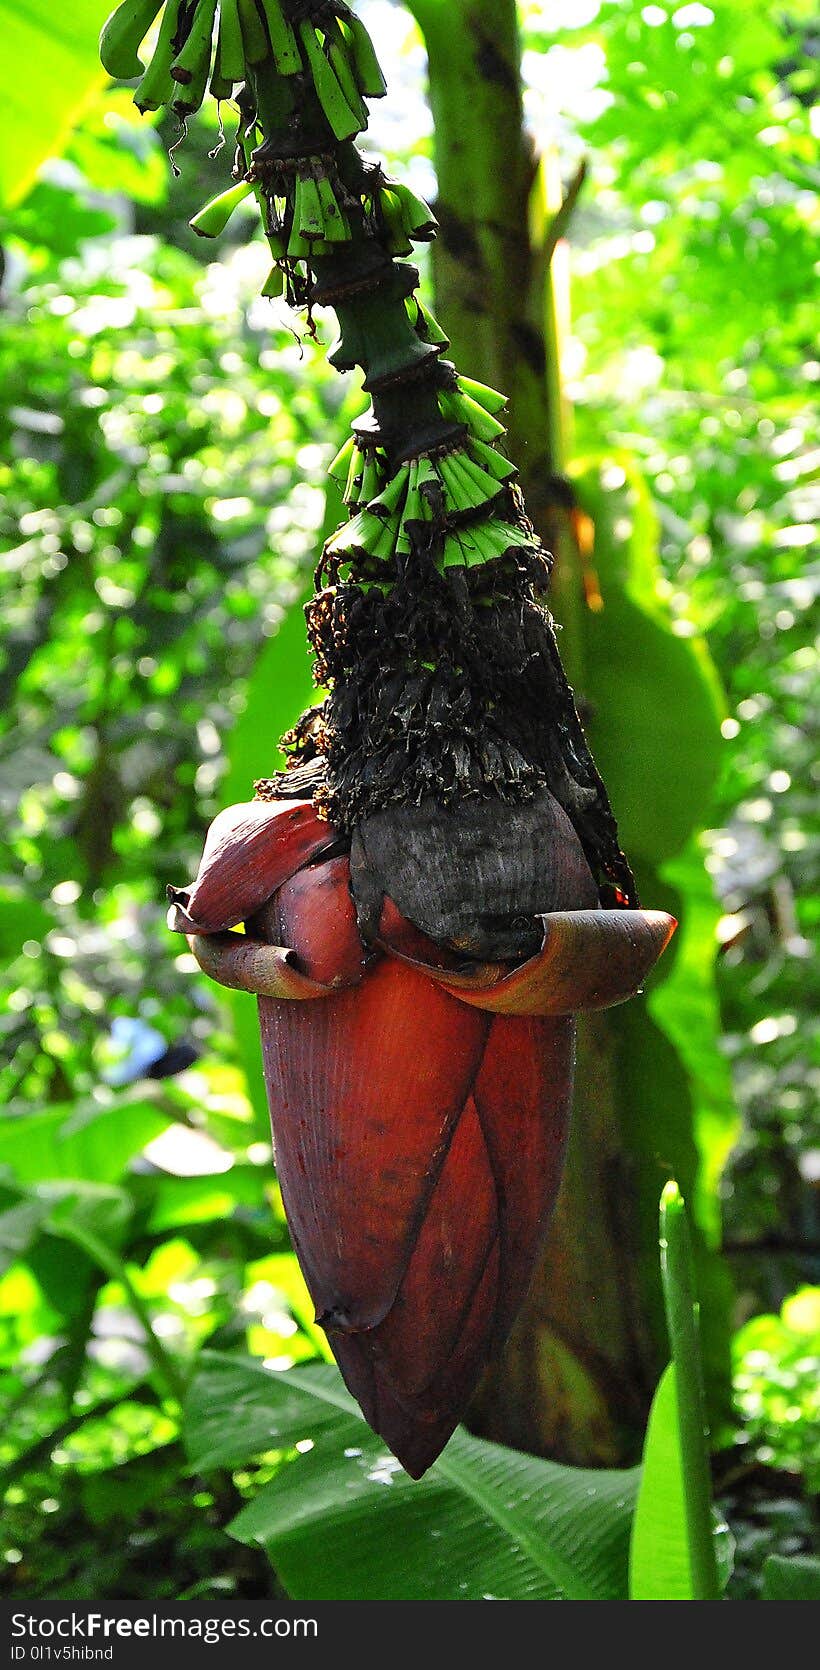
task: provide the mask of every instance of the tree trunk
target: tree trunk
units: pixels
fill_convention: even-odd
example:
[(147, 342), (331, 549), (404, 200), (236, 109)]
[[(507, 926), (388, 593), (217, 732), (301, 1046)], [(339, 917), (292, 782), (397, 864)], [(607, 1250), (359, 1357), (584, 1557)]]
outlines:
[[(515, 0), (410, 0), (425, 37), (429, 56), (429, 94), (434, 120), (440, 232), (435, 249), (437, 308), (459, 364), (510, 395), (509, 451), (519, 467), (529, 515), (556, 558), (551, 600), (562, 626), (561, 653), (583, 714), (582, 580), (561, 504), (564, 428), (553, 287), (549, 264), (531, 237), (544, 217), (544, 180), (524, 131)], [(623, 1029), (618, 1018), (603, 1014), (581, 1018), (572, 1133), (565, 1176), (539, 1274), (502, 1358), (490, 1367), (470, 1410), (470, 1426), (485, 1436), (577, 1465), (620, 1465), (635, 1461), (665, 1349), (655, 1275), (640, 1252), (634, 1158), (630, 1150), (622, 1055)]]

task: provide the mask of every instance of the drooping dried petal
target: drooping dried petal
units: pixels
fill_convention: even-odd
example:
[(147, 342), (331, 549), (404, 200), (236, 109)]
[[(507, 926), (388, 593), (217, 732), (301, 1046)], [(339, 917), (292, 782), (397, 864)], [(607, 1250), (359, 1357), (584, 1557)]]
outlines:
[(319, 852), (331, 847), (338, 838), (332, 827), (318, 818), (310, 801), (285, 800), (255, 801), (235, 805), (220, 812), (209, 827), (196, 879), (189, 889), (168, 889), (173, 911), (169, 912), (169, 925), (183, 932), (213, 933), (228, 929), (252, 915), (287, 879)]
[(511, 971), (500, 964), (487, 964), (461, 970), (442, 970), (437, 962), (426, 963), (399, 950), (400, 934), (394, 947), (383, 935), (382, 943), (396, 956), (421, 969), (461, 1001), (498, 1014), (541, 1016), (569, 1015), (613, 1006), (635, 995), (670, 940), (677, 925), (674, 918), (663, 912), (633, 909), (560, 912), (544, 917), (542, 951)]
[(298, 1005), (260, 999), (260, 1019), (277, 1170), (293, 1241), (318, 1313), (325, 1323), (371, 1329), (384, 1318), (395, 1299), (481, 1057), (489, 1021), (446, 994), (417, 971), (386, 958), (359, 985), (320, 1004)]
[(546, 789), (527, 801), (509, 806), (495, 800), (462, 800), (449, 807), (427, 798), (418, 805), (391, 806), (362, 820), (354, 832), (351, 850), (351, 883), (364, 938), (376, 938), (385, 895), (392, 899), (402, 915), (432, 939), (470, 956), (509, 961), (537, 952), (541, 934), (538, 918), (553, 912), (597, 906), (599, 894), (578, 837), (565, 812)]
[(202, 971), (220, 984), (230, 989), (247, 992), (273, 999), (301, 1001), (331, 996), (334, 989), (310, 979), (300, 971), (295, 954), (286, 948), (266, 943), (239, 933), (224, 932), (219, 934), (187, 935), (188, 944)]

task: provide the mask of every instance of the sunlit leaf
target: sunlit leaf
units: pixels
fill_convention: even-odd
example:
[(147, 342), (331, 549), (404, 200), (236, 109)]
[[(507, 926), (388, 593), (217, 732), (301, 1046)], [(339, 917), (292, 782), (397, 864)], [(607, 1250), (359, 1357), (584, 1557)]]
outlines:
[(58, 154), (83, 103), (106, 78), (97, 59), (97, 41), (101, 25), (109, 9), (105, 0), (73, 0), (71, 7), (59, 12), (48, 0), (0, 0), (0, 40), (2, 44), (0, 79), (4, 126), (3, 146), (0, 150), (0, 201), (13, 202), (23, 197), (44, 158)]

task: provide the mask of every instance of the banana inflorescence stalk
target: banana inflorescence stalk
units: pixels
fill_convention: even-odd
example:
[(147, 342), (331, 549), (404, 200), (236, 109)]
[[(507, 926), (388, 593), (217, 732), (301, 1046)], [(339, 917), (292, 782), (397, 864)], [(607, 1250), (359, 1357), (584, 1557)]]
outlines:
[[(499, 1349), (528, 1288), (560, 1178), (572, 1086), (574, 1014), (623, 1001), (637, 990), (675, 927), (663, 913), (640, 911), (605, 789), (590, 755), (544, 601), (552, 563), (527, 518), (514, 464), (505, 454), (504, 395), (461, 374), (447, 357), (448, 335), (419, 297), (419, 271), (406, 257), (437, 233), (432, 209), (355, 146), (385, 83), (366, 29), (345, 0), (165, 0), (123, 0), (102, 31), (102, 60), (113, 76), (140, 79), (134, 98), (142, 110), (167, 109), (184, 123), (208, 90), (238, 110), (233, 182), (192, 219), (198, 234), (217, 238), (243, 201), (256, 200), (274, 264), (263, 293), (335, 312), (339, 330), (328, 357), (339, 372), (360, 370), (368, 405), (330, 467), (348, 515), (323, 546), (307, 616), (317, 683), (328, 691), (284, 739), (289, 769), (255, 784), (256, 798), (214, 820), (194, 885), (171, 891), (170, 927), (185, 934), (201, 968), (226, 986), (257, 993), (276, 1162), (293, 1245), (344, 1378), (372, 1424), (415, 1477), (426, 1469), (452, 1433), (490, 1353)], [(152, 55), (143, 69), (144, 35), (157, 24)]]
[[(370, 405), (330, 468), (342, 487), (350, 518), (328, 540), (317, 568), (317, 594), (307, 613), (318, 678), (329, 685), (329, 696), (289, 734), (293, 766), (307, 769), (317, 805), (348, 829), (366, 811), (405, 798), (416, 801), (434, 785), (445, 800), (464, 792), (516, 801), (547, 784), (574, 822), (607, 904), (635, 903), (634, 887), (603, 786), (590, 757), (543, 602), (551, 564), (526, 515), (514, 465), (504, 454), (503, 395), (461, 375), (447, 358), (448, 336), (418, 296), (419, 273), (405, 258), (436, 235), (436, 215), (405, 182), (392, 180), (353, 143), (368, 125), (367, 99), (382, 97), (386, 84), (366, 29), (345, 0), (165, 0), (123, 0), (103, 29), (100, 55), (107, 70), (121, 79), (141, 75), (134, 97), (141, 110), (167, 109), (184, 120), (207, 93), (235, 102), (238, 118), (233, 185), (204, 207), (191, 222), (201, 236), (218, 237), (241, 202), (256, 197), (274, 263), (263, 292), (307, 308), (333, 306), (340, 330), (328, 356), (339, 371), (361, 369)], [(502, 619), (507, 637), (508, 690), (494, 663)], [(461, 716), (461, 733), (429, 720), (448, 708)], [(146, 34), (158, 22), (147, 67), (139, 58)]]

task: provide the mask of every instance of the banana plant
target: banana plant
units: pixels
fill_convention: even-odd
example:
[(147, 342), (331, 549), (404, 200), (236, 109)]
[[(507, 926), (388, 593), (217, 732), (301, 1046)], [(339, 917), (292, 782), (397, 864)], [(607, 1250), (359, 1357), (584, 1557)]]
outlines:
[(225, 987), (257, 993), (277, 1170), (295, 1251), (342, 1375), (368, 1420), (414, 1479), (422, 1476), (450, 1438), (488, 1360), (508, 1335), (530, 1282), (560, 1180), (572, 1091), (575, 1015), (625, 1001), (639, 989), (676, 927), (667, 913), (641, 909), (605, 786), (592, 758), (561, 661), (547, 601), (551, 562), (527, 515), (515, 467), (504, 451), (504, 395), (463, 375), (447, 355), (448, 335), (421, 301), (412, 247), (436, 236), (433, 211), (355, 144), (386, 84), (362, 21), (340, 0), (123, 0), (102, 30), (101, 59), (111, 75), (134, 80), (139, 109), (172, 111), (184, 124), (208, 92), (237, 112), (233, 183), (193, 219), (198, 233), (218, 237), (240, 200), (256, 197), (273, 264), (264, 290), (306, 310), (333, 308), (339, 329), (328, 359), (340, 373), (360, 369), (369, 405), (330, 469), (343, 487), (347, 517), (322, 547), (306, 618), (320, 697), (284, 738), (288, 769), (256, 780), (253, 799), (221, 812), (210, 829), (194, 884), (170, 890), (169, 927), (184, 934), (201, 968)]

